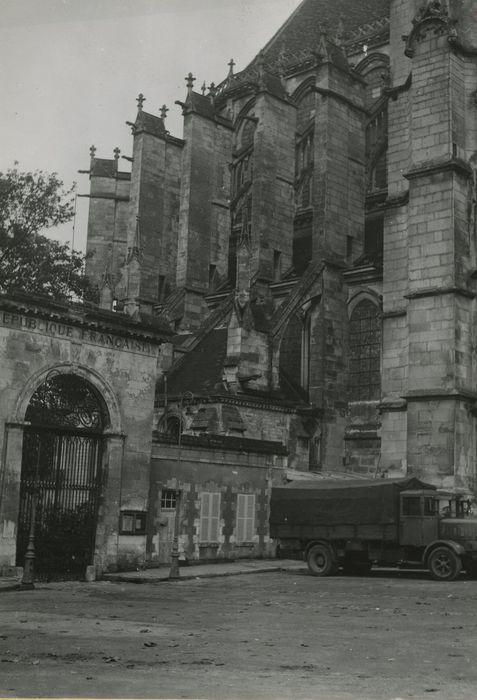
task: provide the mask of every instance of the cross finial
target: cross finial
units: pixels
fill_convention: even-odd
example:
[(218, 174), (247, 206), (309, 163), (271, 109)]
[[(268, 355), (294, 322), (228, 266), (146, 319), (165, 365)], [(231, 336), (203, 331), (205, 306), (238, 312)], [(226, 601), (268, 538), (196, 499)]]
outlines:
[(189, 91), (191, 91), (193, 88), (194, 82), (196, 79), (190, 71), (189, 73), (185, 79), (186, 81), (186, 85)]
[(204, 81), (201, 87), (202, 96), (203, 94), (204, 96), (207, 88), (206, 87), (206, 82)]
[(229, 68), (229, 77), (233, 76), (234, 72), (234, 66), (236, 65), (233, 59), (234, 58), (231, 58), (228, 64)]
[(121, 152), (119, 148), (117, 147), (116, 147), (113, 152), (114, 154), (114, 159), (117, 161), (119, 158)]
[(92, 144), (89, 150), (90, 150), (90, 156), (92, 160), (95, 156), (96, 150), (97, 150), (95, 146), (93, 145)]
[(165, 104), (160, 108), (160, 114), (161, 118), (163, 121), (165, 120), (167, 116), (167, 113), (169, 110)]
[(146, 99), (142, 93), (139, 93), (138, 98), (137, 96), (136, 100), (138, 104), (138, 111), (142, 111), (143, 107), (143, 104)]

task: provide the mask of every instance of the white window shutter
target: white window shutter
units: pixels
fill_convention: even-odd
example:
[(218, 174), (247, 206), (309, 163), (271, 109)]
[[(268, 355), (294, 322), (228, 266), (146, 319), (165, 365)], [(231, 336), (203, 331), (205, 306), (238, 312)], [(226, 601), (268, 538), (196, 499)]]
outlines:
[(211, 506), (210, 531), (210, 537), (209, 541), (214, 542), (219, 541), (220, 514), (220, 493), (212, 493)]
[(210, 494), (207, 492), (203, 492), (201, 495), (200, 527), (199, 537), (200, 541), (208, 541), (209, 520), (210, 500)]
[(202, 492), (201, 497), (200, 526), (199, 537), (200, 542), (217, 542), (219, 539), (220, 515), (220, 507), (221, 493), (216, 493)]
[(252, 494), (238, 494), (237, 499), (237, 513), (236, 536), (237, 542), (249, 542), (253, 540), (255, 525), (255, 496)]
[(245, 532), (246, 541), (251, 541), (253, 540), (255, 525), (255, 496), (250, 494), (247, 498), (246, 523), (246, 534)]

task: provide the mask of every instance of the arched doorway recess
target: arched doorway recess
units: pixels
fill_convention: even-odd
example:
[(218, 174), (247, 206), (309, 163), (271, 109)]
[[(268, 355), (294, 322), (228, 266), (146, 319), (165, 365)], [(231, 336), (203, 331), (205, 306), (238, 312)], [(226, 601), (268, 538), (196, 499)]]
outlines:
[(35, 540), (35, 577), (44, 580), (84, 578), (87, 566), (93, 563), (97, 520), (102, 488), (103, 433), (108, 424), (108, 413), (103, 400), (95, 388), (84, 379), (74, 374), (51, 372), (33, 394), (26, 410), (22, 457), (17, 548), (17, 565), (22, 566), (33, 520)]

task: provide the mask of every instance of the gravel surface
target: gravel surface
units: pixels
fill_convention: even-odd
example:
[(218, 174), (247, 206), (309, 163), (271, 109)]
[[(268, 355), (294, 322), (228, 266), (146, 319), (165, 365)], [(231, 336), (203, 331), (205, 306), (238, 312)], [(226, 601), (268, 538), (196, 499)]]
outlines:
[(444, 700), (477, 700), (477, 582), (463, 578), (451, 583), (432, 582), (426, 575), (372, 573), (370, 577), (315, 578), (305, 573), (280, 572), (222, 578), (145, 584), (95, 582), (38, 584), (34, 591), (5, 591), (0, 594), (0, 696), (7, 697), (194, 698), (312, 698), (316, 700), (389, 700), (431, 697)]

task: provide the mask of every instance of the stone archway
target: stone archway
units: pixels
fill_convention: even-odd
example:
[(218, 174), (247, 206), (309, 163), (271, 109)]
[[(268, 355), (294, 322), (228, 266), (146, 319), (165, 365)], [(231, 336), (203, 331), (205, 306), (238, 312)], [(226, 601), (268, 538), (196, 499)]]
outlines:
[(32, 395), (25, 412), (20, 483), (20, 498), (17, 537), (17, 565), (22, 565), (29, 540), (34, 535), (36, 577), (42, 579), (84, 578), (87, 566), (93, 564), (98, 513), (103, 483), (104, 430), (111, 423), (105, 402), (92, 384), (77, 374), (54, 371), (49, 373)]

